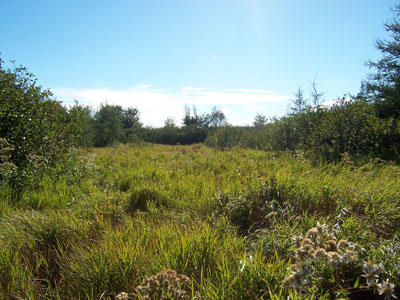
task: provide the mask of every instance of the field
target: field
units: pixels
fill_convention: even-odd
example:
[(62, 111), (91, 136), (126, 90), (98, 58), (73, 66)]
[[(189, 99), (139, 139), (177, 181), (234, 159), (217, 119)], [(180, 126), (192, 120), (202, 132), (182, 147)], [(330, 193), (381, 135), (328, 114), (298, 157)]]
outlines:
[(315, 164), (303, 158), (302, 153), (274, 153), (239, 149), (219, 151), (200, 145), (186, 146), (154, 146), (87, 149), (78, 151), (65, 169), (43, 178), (38, 187), (25, 192), (17, 203), (0, 193), (0, 299), (151, 299), (288, 299), (336, 298), (367, 299), (390, 297), (400, 285), (400, 166), (377, 159), (358, 165), (344, 156), (339, 164)]

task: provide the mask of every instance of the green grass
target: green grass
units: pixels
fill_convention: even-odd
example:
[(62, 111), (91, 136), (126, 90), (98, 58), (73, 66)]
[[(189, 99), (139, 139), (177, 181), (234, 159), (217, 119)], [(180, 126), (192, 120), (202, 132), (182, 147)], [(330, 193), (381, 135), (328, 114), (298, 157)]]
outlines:
[[(121, 292), (134, 293), (145, 278), (167, 269), (172, 269), (189, 277), (192, 283), (192, 295), (199, 299), (292, 299), (332, 298), (341, 290), (342, 297), (352, 297), (354, 289), (366, 293), (366, 280), (363, 276), (363, 263), (373, 261), (384, 266), (386, 270), (379, 274), (379, 281), (388, 280), (399, 287), (400, 269), (400, 167), (392, 164), (372, 161), (359, 166), (348, 161), (337, 164), (316, 165), (291, 153), (270, 153), (252, 150), (235, 149), (230, 151), (218, 151), (199, 145), (187, 146), (155, 146), (88, 149), (80, 151), (80, 159), (62, 176), (46, 176), (36, 188), (25, 192), (19, 202), (12, 202), (5, 190), (0, 193), (0, 299), (113, 299)], [(341, 239), (361, 244), (366, 251), (349, 274), (339, 273), (320, 263), (309, 261), (316, 274), (312, 284), (302, 291), (283, 287), (282, 282), (290, 273), (290, 267), (297, 257), (294, 236), (303, 236), (319, 223), (327, 225)], [(325, 273), (318, 271), (317, 267), (326, 269)]]

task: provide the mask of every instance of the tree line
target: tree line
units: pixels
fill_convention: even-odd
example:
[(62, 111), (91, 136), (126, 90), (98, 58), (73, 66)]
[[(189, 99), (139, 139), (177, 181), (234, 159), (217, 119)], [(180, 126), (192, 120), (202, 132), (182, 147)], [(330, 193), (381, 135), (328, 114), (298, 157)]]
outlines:
[(163, 127), (159, 128), (149, 127), (143, 126), (138, 109), (131, 107), (125, 109), (119, 105), (103, 104), (95, 111), (89, 106), (81, 105), (77, 102), (69, 109), (69, 113), (75, 116), (77, 124), (80, 128), (80, 133), (76, 141), (78, 146), (93, 146), (97, 147), (114, 146), (121, 144), (133, 144), (150, 143), (174, 145), (179, 144), (184, 145), (204, 142), (208, 135), (218, 127), (227, 125), (225, 114), (215, 107), (208, 113), (198, 114), (195, 107), (191, 108), (186, 105), (184, 115), (182, 121), (182, 126), (178, 125), (173, 118), (167, 118)]
[(212, 133), (206, 140), (206, 144), (222, 149), (236, 146), (254, 148), (270, 151), (301, 151), (318, 160), (336, 162), (342, 160), (343, 156), (356, 159), (370, 157), (375, 157), (400, 162), (400, 15), (400, 4), (394, 9), (395, 19), (390, 23), (385, 24), (385, 28), (389, 35), (389, 40), (378, 40), (375, 45), (382, 54), (382, 58), (377, 61), (370, 61), (366, 64), (375, 72), (368, 74), (366, 80), (362, 81), (360, 90), (357, 95), (337, 100), (332, 106), (321, 105), (323, 94), (318, 91), (316, 83), (312, 83), (312, 91), (310, 97), (306, 98), (301, 88), (296, 92), (288, 114), (280, 118), (274, 118), (269, 120), (261, 114), (257, 115), (252, 126), (244, 127), (229, 126)]

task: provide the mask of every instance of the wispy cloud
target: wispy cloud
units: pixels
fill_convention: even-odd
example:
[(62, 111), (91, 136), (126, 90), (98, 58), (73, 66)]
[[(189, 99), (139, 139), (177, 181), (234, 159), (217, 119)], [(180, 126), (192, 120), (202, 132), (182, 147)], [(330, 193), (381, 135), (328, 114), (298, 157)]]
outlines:
[(95, 108), (99, 107), (101, 103), (116, 104), (126, 107), (135, 107), (139, 109), (142, 121), (147, 125), (158, 126), (162, 126), (167, 117), (172, 117), (178, 120), (182, 118), (184, 105), (197, 106), (206, 109), (217, 106), (223, 110), (227, 115), (228, 120), (233, 124), (243, 123), (243, 118), (236, 120), (233, 113), (231, 118), (228, 113), (232, 107), (241, 108), (241, 117), (248, 115), (245, 119), (250, 123), (254, 115), (254, 111), (267, 106), (286, 106), (290, 97), (282, 95), (278, 95), (269, 90), (243, 89), (215, 89), (200, 87), (185, 87), (177, 91), (172, 92), (167, 90), (154, 89), (150, 84), (140, 84), (131, 88), (123, 90), (118, 90), (106, 88), (96, 89), (87, 89), (65, 88), (60, 87), (51, 89), (57, 98), (67, 104), (77, 100), (79, 103), (89, 105)]

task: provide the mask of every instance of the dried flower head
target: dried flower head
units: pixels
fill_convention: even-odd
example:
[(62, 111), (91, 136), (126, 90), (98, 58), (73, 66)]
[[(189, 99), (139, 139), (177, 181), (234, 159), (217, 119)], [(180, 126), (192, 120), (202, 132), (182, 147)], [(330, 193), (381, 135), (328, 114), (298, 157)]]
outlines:
[[(294, 262), (290, 268), (290, 274), (282, 281), (282, 286), (286, 288), (291, 288), (301, 292), (305, 290), (305, 287), (312, 287), (317, 288), (322, 285), (318, 284), (324, 282), (343, 284), (346, 283), (346, 277), (349, 269), (349, 265), (354, 265), (356, 270), (364, 263), (364, 276), (369, 287), (385, 295), (386, 298), (393, 297), (394, 286), (388, 282), (385, 284), (379, 283), (379, 277), (383, 267), (372, 262), (367, 262), (363, 260), (363, 251), (366, 251), (361, 245), (352, 243), (344, 239), (337, 241), (336, 238), (337, 231), (327, 232), (327, 226), (318, 224), (316, 228), (310, 228), (304, 238), (298, 237), (294, 238), (297, 248), (295, 252)], [(331, 269), (332, 267), (335, 271), (328, 275), (322, 271), (326, 269), (327, 263)], [(351, 276), (359, 277), (363, 274), (352, 274)]]
[(327, 250), (332, 251), (336, 251), (337, 249), (337, 245), (335, 240), (329, 240), (326, 242), (327, 248)]
[(356, 243), (353, 245), (353, 249), (358, 252), (362, 252), (366, 251), (360, 244)]
[(326, 232), (327, 228), (327, 225), (325, 224), (320, 224), (318, 221), (317, 228), (316, 226), (317, 231), (321, 234)]
[(130, 297), (128, 293), (124, 292), (122, 292), (116, 296), (115, 299), (116, 300), (127, 300), (134, 299)]
[(306, 237), (312, 238), (318, 236), (319, 234), (319, 232), (317, 228), (312, 228), (307, 232)]
[(348, 247), (349, 244), (347, 240), (340, 240), (337, 245), (338, 245), (339, 248), (343, 248)]
[(141, 284), (137, 288), (143, 299), (149, 300), (152, 299), (190, 299), (191, 293), (191, 288), (192, 284), (190, 279), (186, 275), (180, 274), (179, 275), (173, 270), (168, 269), (154, 275), (150, 277), (146, 277)]

